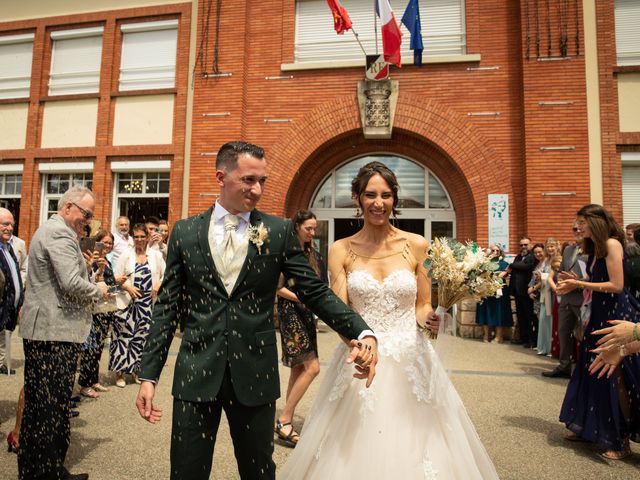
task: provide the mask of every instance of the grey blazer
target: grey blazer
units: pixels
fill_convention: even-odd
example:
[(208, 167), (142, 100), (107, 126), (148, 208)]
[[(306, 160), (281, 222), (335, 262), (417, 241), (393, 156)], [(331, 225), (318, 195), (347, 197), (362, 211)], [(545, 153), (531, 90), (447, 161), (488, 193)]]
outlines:
[(93, 301), (102, 299), (101, 291), (97, 285), (90, 282), (85, 263), (75, 233), (58, 214), (55, 214), (37, 230), (32, 239), (29, 250), (28, 269), (25, 296), (20, 323), (20, 336), (25, 339), (33, 340), (83, 343), (89, 334), (92, 318)]
[[(572, 272), (577, 274), (578, 278), (582, 279), (582, 272), (578, 262), (578, 260), (586, 261), (586, 256), (578, 254), (577, 249), (580, 248), (576, 245), (570, 245), (565, 248), (562, 257), (562, 261), (560, 267), (560, 271)], [(559, 303), (565, 305), (572, 305), (581, 306), (583, 302), (583, 289), (576, 289), (571, 292), (560, 297)]]

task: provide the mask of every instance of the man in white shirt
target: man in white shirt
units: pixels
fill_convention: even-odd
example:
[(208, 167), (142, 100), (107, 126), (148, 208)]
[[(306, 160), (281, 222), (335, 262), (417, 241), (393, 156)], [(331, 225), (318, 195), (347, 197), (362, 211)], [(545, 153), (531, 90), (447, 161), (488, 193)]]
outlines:
[(114, 243), (112, 251), (112, 265), (115, 265), (119, 256), (126, 250), (133, 247), (134, 244), (133, 239), (129, 234), (130, 224), (129, 218), (125, 216), (121, 216), (117, 219), (115, 228), (113, 232), (114, 236)]

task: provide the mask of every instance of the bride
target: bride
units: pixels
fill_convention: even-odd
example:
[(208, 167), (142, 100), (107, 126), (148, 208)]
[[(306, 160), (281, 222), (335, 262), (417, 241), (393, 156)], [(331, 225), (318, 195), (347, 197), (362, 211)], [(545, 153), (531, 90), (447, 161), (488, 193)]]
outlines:
[(376, 376), (370, 388), (352, 378), (352, 370), (345, 362), (350, 348), (341, 342), (336, 349), (303, 429), (300, 440), (277, 478), (287, 480), (364, 478), (370, 480), (398, 478), (407, 479), (498, 479), (497, 474), (459, 398), (431, 344), (420, 331), (437, 322), (430, 301), (430, 280), (423, 265), (428, 244), (423, 237), (397, 229), (389, 223), (390, 214), (395, 213), (398, 200), (398, 184), (394, 173), (380, 162), (371, 162), (361, 168), (352, 182), (352, 194), (364, 221), (364, 227), (353, 236), (334, 242), (329, 255), (329, 271), (332, 290), (358, 312), (374, 330), (378, 341), (379, 362), (376, 367)]

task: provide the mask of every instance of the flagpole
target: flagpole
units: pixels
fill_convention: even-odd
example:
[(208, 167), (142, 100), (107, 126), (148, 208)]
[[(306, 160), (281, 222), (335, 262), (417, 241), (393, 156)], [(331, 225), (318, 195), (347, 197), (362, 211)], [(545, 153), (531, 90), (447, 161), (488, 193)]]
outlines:
[(380, 54), (379, 53), (378, 48), (378, 40), (377, 19), (376, 6), (378, 0), (374, 0), (374, 8), (373, 12), (374, 16), (374, 29), (375, 39), (376, 55)]
[(354, 35), (354, 36), (365, 56), (367, 55), (365, 50), (360, 40), (359, 39), (359, 35), (355, 31), (352, 26), (351, 29), (350, 29)]

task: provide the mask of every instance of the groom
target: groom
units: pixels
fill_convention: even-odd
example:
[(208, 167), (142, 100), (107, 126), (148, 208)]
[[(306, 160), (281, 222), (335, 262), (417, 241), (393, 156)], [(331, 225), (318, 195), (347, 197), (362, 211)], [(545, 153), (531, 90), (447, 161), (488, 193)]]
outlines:
[(262, 195), (266, 179), (266, 163), (262, 148), (243, 142), (228, 142), (217, 153), (216, 180), (220, 188), (220, 197), (211, 209), (194, 217), (177, 222), (170, 237), (164, 282), (159, 290), (139, 376), (142, 381), (136, 404), (141, 416), (153, 424), (160, 419), (162, 412), (153, 402), (155, 387), (166, 359), (176, 326), (180, 323), (185, 325), (181, 346), (176, 362), (172, 393), (174, 397), (171, 450), (171, 478), (185, 480), (209, 479), (214, 446), (222, 409), (227, 417), (241, 479), (275, 479), (275, 465), (272, 459), (275, 401), (280, 396), (276, 339), (273, 321), (273, 310), (276, 287), (281, 273), (295, 280), (297, 293), (305, 304), (342, 336), (351, 340), (352, 349), (348, 362), (355, 362), (359, 366), (357, 378), (367, 378), (367, 387), (374, 378), (377, 359), (376, 340), (366, 323), (335, 296), (316, 275), (305, 258), (290, 222), (260, 212), (254, 208)]

